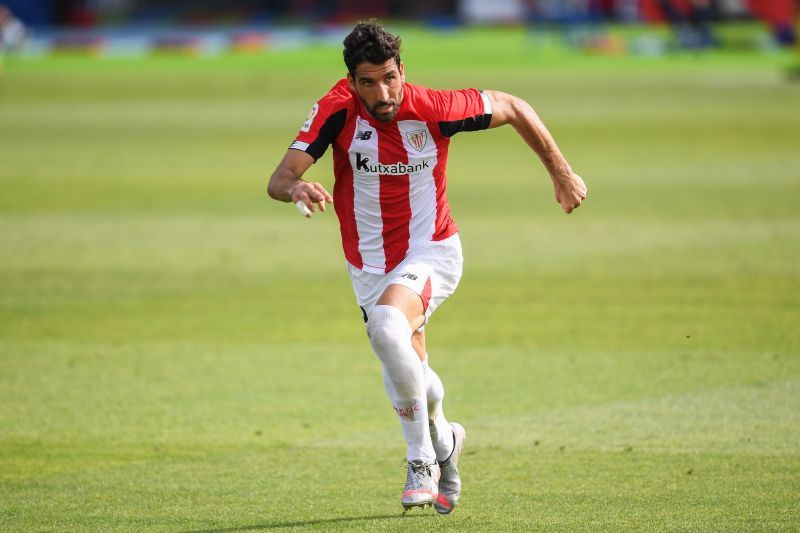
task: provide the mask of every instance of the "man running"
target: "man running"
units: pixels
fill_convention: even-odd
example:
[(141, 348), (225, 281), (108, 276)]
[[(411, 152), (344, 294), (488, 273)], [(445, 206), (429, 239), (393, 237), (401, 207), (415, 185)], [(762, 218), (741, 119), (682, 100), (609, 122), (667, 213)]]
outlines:
[[(446, 197), (446, 164), (450, 138), (457, 133), (511, 125), (538, 156), (551, 176), (557, 200), (568, 214), (586, 198), (586, 185), (571, 168), (531, 106), (515, 96), (496, 91), (469, 89), (452, 91), (436, 90), (406, 83), (400, 53), (400, 39), (387, 32), (375, 19), (357, 24), (344, 41), (344, 60), (349, 73), (313, 106), (302, 128), (269, 180), (268, 193), (273, 199), (295, 203), (309, 217), (333, 202), (340, 224), (346, 266), (364, 319), (371, 346), (382, 363), (384, 385), (400, 422), (407, 445), (407, 481), (400, 500), (405, 509), (432, 504), (439, 513), (447, 514), (456, 506), (462, 489), (457, 465), (466, 436), (463, 426), (446, 421), (442, 408), (444, 390), (440, 379), (427, 362), (424, 329), (435, 309), (454, 292), (462, 273), (462, 255), (459, 237)], [(333, 145), (334, 188), (332, 197), (321, 184), (301, 180), (307, 169)]]

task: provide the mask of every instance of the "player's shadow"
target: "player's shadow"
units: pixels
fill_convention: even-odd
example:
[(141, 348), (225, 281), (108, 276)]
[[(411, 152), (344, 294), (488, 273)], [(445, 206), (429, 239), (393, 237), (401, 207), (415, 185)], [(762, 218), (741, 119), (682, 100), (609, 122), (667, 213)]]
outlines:
[(380, 515), (353, 517), (325, 518), (295, 521), (282, 521), (268, 522), (261, 524), (228, 528), (208, 529), (187, 531), (183, 533), (230, 533), (261, 530), (313, 526), (327, 524), (345, 523), (391, 519), (411, 519), (428, 517), (431, 515), (413, 514), (388, 514), (384, 515)]

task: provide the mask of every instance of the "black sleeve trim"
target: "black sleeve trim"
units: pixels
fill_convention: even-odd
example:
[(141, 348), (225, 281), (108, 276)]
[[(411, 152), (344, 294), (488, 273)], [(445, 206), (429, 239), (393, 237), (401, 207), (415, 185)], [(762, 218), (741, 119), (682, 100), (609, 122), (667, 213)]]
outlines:
[(343, 129), (346, 120), (347, 110), (342, 109), (330, 115), (320, 129), (320, 132), (316, 139), (306, 148), (305, 152), (312, 156), (316, 160), (320, 159), (324, 154), (329, 146), (334, 142)]
[(457, 133), (463, 131), (475, 131), (484, 130), (488, 128), (490, 124), (492, 116), (491, 114), (481, 114), (466, 119), (453, 121), (443, 121), (439, 122), (439, 127), (442, 134), (447, 137), (451, 137)]

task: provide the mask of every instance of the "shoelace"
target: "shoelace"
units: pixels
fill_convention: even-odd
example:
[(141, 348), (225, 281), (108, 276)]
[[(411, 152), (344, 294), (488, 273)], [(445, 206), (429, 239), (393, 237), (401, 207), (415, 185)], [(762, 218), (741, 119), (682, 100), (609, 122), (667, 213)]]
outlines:
[(431, 478), (433, 475), (431, 467), (433, 465), (415, 461), (408, 462), (406, 489), (407, 490), (420, 488), (422, 485), (419, 478), (426, 475)]

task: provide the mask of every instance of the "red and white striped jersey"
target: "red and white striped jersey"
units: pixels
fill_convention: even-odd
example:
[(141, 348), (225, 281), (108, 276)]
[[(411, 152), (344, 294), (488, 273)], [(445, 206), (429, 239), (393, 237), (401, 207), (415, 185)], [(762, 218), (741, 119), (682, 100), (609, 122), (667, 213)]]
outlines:
[(389, 122), (381, 122), (369, 114), (358, 96), (344, 78), (314, 105), (291, 148), (306, 152), (317, 161), (332, 144), (335, 181), (333, 192), (334, 206), (339, 219), (345, 258), (352, 265), (367, 272), (383, 274), (392, 270), (416, 247), (432, 241), (443, 240), (459, 231), (451, 217), (446, 195), (446, 164), (450, 138), (459, 131), (474, 131), (488, 128), (492, 112), (489, 97), (475, 89), (451, 91), (433, 90), (408, 83), (404, 83), (404, 98), (394, 119)]

